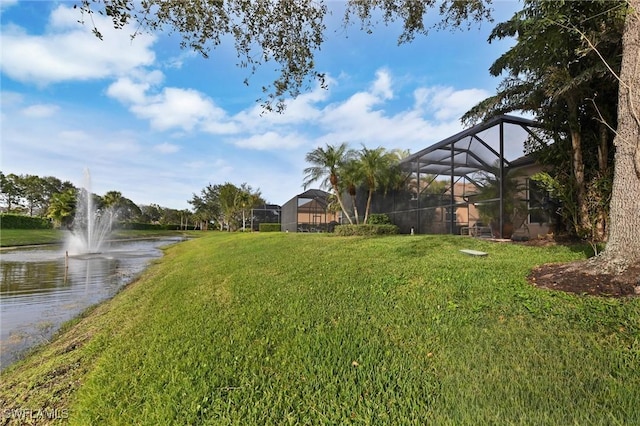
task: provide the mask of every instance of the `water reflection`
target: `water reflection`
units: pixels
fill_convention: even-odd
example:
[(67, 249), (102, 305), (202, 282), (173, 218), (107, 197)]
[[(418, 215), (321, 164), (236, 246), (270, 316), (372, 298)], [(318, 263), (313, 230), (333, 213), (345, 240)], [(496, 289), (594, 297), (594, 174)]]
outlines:
[(19, 357), (22, 352), (35, 345), (47, 341), (62, 323), (76, 316), (88, 307), (113, 296), (121, 287), (130, 282), (145, 268), (149, 261), (162, 255), (161, 247), (180, 240), (175, 238), (114, 243), (103, 253), (65, 258), (65, 252), (60, 246), (2, 251), (0, 262), (0, 368), (4, 368)]

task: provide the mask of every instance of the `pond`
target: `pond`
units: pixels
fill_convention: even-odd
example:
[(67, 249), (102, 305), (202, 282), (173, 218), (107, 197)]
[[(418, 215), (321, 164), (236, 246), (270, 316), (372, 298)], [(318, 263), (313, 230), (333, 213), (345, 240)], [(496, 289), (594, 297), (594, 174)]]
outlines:
[(5, 368), (20, 357), (24, 352), (36, 345), (47, 342), (63, 323), (77, 316), (87, 308), (113, 296), (124, 286), (134, 280), (145, 268), (151, 260), (162, 256), (162, 247), (181, 241), (181, 237), (114, 242), (102, 253), (87, 255), (66, 257), (63, 246), (44, 246), (3, 250), (0, 257), (0, 369)]

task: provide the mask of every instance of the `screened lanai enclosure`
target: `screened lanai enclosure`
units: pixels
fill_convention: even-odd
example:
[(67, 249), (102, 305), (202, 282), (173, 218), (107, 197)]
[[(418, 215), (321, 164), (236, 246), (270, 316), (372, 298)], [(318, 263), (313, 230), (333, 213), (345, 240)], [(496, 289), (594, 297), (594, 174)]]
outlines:
[(261, 223), (280, 223), (281, 213), (281, 208), (279, 205), (271, 204), (262, 204), (264, 205), (257, 206), (251, 209), (250, 222), (251, 220), (251, 229), (254, 231), (258, 231)]
[[(528, 178), (536, 168), (532, 156), (526, 156), (525, 146), (532, 143), (545, 144), (541, 131), (534, 121), (514, 116), (501, 115), (456, 134), (402, 159), (401, 167), (407, 178), (403, 188), (376, 194), (371, 209), (373, 213), (386, 213), (394, 224), (404, 233), (443, 234), (464, 234), (483, 233), (499, 237), (506, 237), (530, 220), (530, 213), (540, 201)], [(367, 197), (364, 193), (358, 197), (360, 203)]]
[(331, 194), (321, 190), (315, 189), (311, 189), (294, 197), (282, 206), (281, 216), (282, 218), (281, 227), (282, 231), (289, 232), (331, 232), (339, 220), (339, 214), (331, 210)]

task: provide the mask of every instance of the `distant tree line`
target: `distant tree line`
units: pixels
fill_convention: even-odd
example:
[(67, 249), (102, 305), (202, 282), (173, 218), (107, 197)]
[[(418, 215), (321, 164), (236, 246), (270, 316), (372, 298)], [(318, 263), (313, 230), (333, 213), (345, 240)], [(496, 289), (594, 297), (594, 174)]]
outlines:
[(239, 186), (227, 182), (223, 184), (210, 184), (201, 190), (199, 195), (194, 194), (189, 202), (193, 207), (193, 215), (192, 220), (202, 229), (207, 229), (209, 224), (213, 224), (217, 229), (230, 231), (245, 230), (250, 223), (253, 209), (267, 204), (259, 189), (254, 190), (250, 185), (244, 183)]
[[(138, 205), (115, 190), (109, 191), (102, 195), (92, 194), (93, 201), (97, 214), (114, 214), (113, 220), (127, 223), (129, 228), (133, 223), (177, 226), (181, 229), (208, 229), (212, 224), (218, 229), (231, 231), (245, 228), (250, 221), (251, 209), (266, 204), (259, 191), (244, 183), (238, 187), (230, 183), (212, 185), (210, 184), (197, 195), (189, 201), (194, 210), (166, 208), (157, 204)], [(26, 174), (5, 174), (0, 170), (0, 212), (50, 219), (56, 227), (71, 228), (75, 217), (77, 200), (80, 189), (68, 181), (64, 181), (52, 176), (43, 177)]]

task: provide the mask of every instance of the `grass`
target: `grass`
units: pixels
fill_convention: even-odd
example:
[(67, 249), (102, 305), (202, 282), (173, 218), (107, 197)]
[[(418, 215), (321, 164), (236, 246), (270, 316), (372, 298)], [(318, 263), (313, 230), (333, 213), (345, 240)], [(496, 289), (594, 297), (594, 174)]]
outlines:
[[(60, 243), (64, 241), (65, 235), (65, 231), (54, 229), (0, 229), (0, 247), (7, 247), (31, 245)], [(202, 231), (167, 231), (145, 230), (115, 230), (110, 238), (119, 239), (128, 239), (178, 235), (188, 235), (193, 237), (202, 235)]]
[[(564, 247), (543, 248), (493, 243), (455, 236), (397, 236), (381, 238), (339, 237), (277, 233), (233, 235), (215, 233), (174, 246), (136, 282), (110, 300), (69, 325), (54, 342), (1, 374), (0, 406), (57, 408), (69, 414), (70, 424), (488, 424), (640, 424), (640, 298), (621, 300), (572, 295), (535, 289), (524, 279), (532, 266), (551, 261), (567, 261), (582, 257), (581, 251)], [(489, 252), (486, 258), (470, 257), (459, 252), (462, 247)]]
[(51, 229), (0, 229), (0, 247), (21, 246), (28, 245), (57, 243), (62, 241), (64, 237), (64, 232), (59, 230)]

